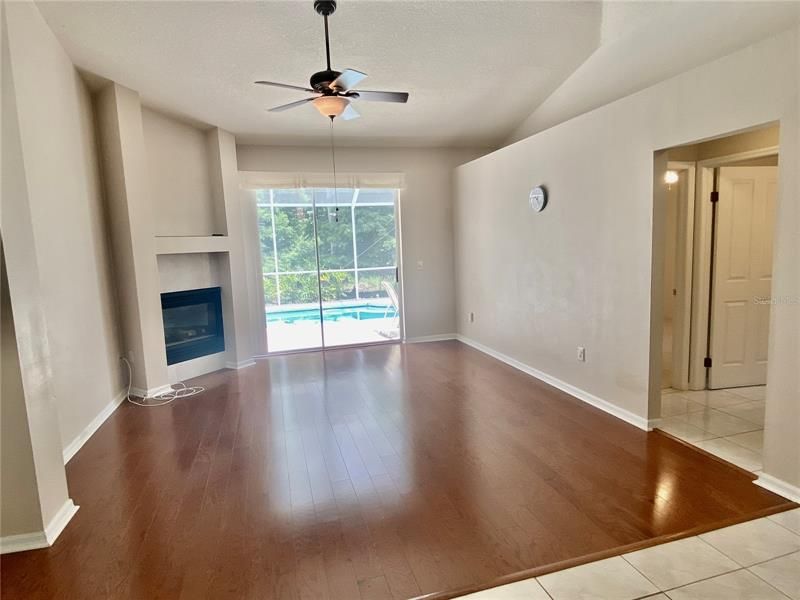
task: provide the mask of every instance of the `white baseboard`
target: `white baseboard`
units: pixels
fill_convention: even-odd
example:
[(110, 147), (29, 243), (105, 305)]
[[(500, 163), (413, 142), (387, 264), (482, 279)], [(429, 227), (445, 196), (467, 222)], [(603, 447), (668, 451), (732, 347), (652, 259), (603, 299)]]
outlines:
[(147, 397), (151, 397), (156, 395), (165, 393), (169, 392), (173, 390), (172, 384), (164, 384), (166, 385), (159, 386), (146, 390)]
[(56, 540), (77, 511), (79, 507), (75, 505), (72, 499), (67, 499), (64, 504), (50, 521), (43, 531), (7, 536), (0, 538), (0, 554), (25, 551), (50, 547)]
[(649, 420), (634, 414), (575, 386), (543, 372), (458, 333), (456, 339), (531, 376), (567, 393), (576, 398), (627, 422), (645, 431), (651, 430), (657, 420)]
[(123, 390), (110, 402), (103, 408), (100, 412), (63, 450), (63, 460), (66, 465), (69, 461), (116, 409), (126, 398), (127, 390)]
[(457, 334), (452, 333), (448, 334), (440, 334), (407, 338), (404, 343), (422, 343), (440, 341), (444, 341), (457, 339)]
[(0, 554), (5, 554), (45, 548), (49, 546), (45, 533), (43, 531), (32, 533), (15, 535), (0, 537)]
[(131, 395), (141, 398), (150, 397), (160, 394), (172, 391), (173, 387), (169, 384), (159, 386), (147, 389), (135, 387), (131, 387)]
[(796, 503), (800, 503), (800, 487), (793, 485), (762, 472), (754, 482), (756, 485), (775, 493)]
[(239, 370), (256, 364), (255, 360), (251, 359), (243, 360), (244, 361), (234, 362), (230, 361), (225, 363), (225, 367), (229, 369)]

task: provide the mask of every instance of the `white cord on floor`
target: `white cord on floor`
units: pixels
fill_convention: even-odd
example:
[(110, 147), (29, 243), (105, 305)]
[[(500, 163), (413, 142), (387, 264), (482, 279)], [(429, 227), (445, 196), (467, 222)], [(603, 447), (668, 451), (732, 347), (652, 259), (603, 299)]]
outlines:
[[(130, 394), (132, 383), (132, 368), (130, 362), (124, 357), (120, 358), (126, 365), (128, 372), (128, 383), (126, 396), (127, 401), (138, 406), (151, 407), (163, 406), (170, 403), (178, 398), (190, 397), (205, 391), (204, 387), (198, 386), (188, 387), (182, 382), (175, 384), (181, 387), (171, 389), (170, 391), (164, 392), (150, 396), (143, 397), (141, 402), (133, 399)], [(156, 402), (146, 402), (153, 399)]]

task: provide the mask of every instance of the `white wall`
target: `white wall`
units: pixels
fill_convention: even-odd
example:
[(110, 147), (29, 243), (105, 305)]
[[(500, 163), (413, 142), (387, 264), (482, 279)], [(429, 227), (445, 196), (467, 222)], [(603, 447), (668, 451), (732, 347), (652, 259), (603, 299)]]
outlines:
[[(767, 398), (764, 449), (765, 472), (800, 488), (800, 372), (800, 268), (800, 135), (800, 91), (796, 87), (794, 96), (786, 99), (794, 105), (787, 107), (780, 134), (779, 194), (779, 211), (776, 217), (775, 241), (773, 263), (772, 296), (783, 300), (770, 309), (769, 366), (767, 376)], [(800, 41), (796, 41), (793, 51), (795, 79), (800, 71)], [(792, 59), (792, 49), (786, 49), (790, 54), (783, 59), (788, 62)], [(800, 39), (800, 27), (795, 36)]]
[(141, 101), (138, 92), (112, 82), (98, 92), (95, 100), (109, 228), (117, 289), (124, 354), (132, 365), (132, 390), (138, 394), (156, 394), (168, 385), (168, 379), (161, 312), (154, 232), (154, 223), (142, 121)]
[(511, 143), (636, 92), (734, 51), (797, 24), (800, 17), (800, 2), (604, 2), (603, 12), (602, 45), (549, 97), (532, 111), (511, 133), (506, 142)]
[(0, 537), (18, 535), (42, 530), (44, 525), (39, 507), (39, 500), (30, 434), (13, 318), (6, 274), (5, 262), (0, 245), (0, 314), (0, 397), (2, 401), (0, 405), (0, 489), (5, 490), (0, 496)]
[[(774, 275), (775, 293), (798, 298), (798, 177), (798, 36), (796, 28), (551, 128), (457, 169), (456, 238), (458, 329), (461, 334), (594, 395), (643, 419), (657, 417), (657, 390), (649, 392), (649, 358), (652, 342), (660, 357), (660, 321), (651, 336), (651, 275), (660, 281), (662, 270), (651, 265), (653, 235), (654, 151), (774, 121), (781, 122), (781, 172)], [(796, 305), (775, 309), (771, 325), (765, 472), (781, 480), (800, 484), (800, 410), (798, 377), (800, 317)], [(535, 215), (527, 206), (528, 190), (541, 182), (549, 187), (551, 198), (547, 210)], [(587, 363), (576, 362), (577, 345), (587, 346)], [(476, 313), (475, 324), (466, 319), (468, 310)]]
[[(15, 382), (16, 370), (2, 371), (2, 428), (23, 426), (21, 411), (25, 412), (26, 431), (17, 430), (10, 436), (3, 432), (3, 478), (8, 472), (17, 486), (35, 481), (36, 492), (19, 490), (19, 494), (27, 504), (27, 511), (2, 502), (2, 533), (23, 536), (0, 539), (0, 550), (40, 547), (52, 541), (61, 529), (53, 523), (65, 523), (74, 513), (74, 506), (68, 495), (58, 411), (51, 368), (50, 336), (37, 256), (41, 243), (36, 239), (33, 224), (33, 202), (26, 169), (27, 149), (22, 139), (20, 104), (25, 101), (16, 88), (16, 77), (29, 63), (19, 56), (19, 38), (31, 38), (42, 45), (41, 51), (45, 53), (51, 40), (34, 5), (1, 3), (0, 8), (0, 33), (2, 66), (0, 92), (2, 96), (2, 177), (0, 181), (0, 223), (7, 288), (11, 303), (20, 379)], [(11, 338), (5, 338), (5, 354), (13, 354), (14, 350), (8, 347)], [(23, 393), (20, 406), (19, 382)], [(7, 321), (2, 327), (6, 333), (9, 326)], [(36, 496), (38, 503), (30, 504)]]
[[(452, 189), (454, 167), (483, 154), (486, 150), (458, 149), (379, 149), (340, 148), (336, 150), (337, 169), (342, 172), (360, 173), (377, 172), (401, 172), (405, 173), (406, 189), (401, 191), (402, 255), (404, 274), (405, 318), (406, 334), (409, 339), (431, 335), (455, 333), (454, 307)], [(242, 145), (237, 148), (239, 171), (305, 172), (326, 172), (330, 170), (330, 150), (325, 148), (310, 148)], [(423, 260), (423, 270), (418, 270), (416, 264)]]
[(209, 174), (209, 165), (205, 132), (195, 127), (147, 108), (142, 108), (142, 117), (150, 195), (153, 207), (155, 236), (207, 236), (216, 233), (224, 233), (224, 223), (220, 222), (216, 204), (213, 200)]
[(120, 346), (116, 321), (114, 291), (110, 270), (109, 247), (104, 224), (104, 212), (95, 142), (91, 100), (88, 90), (33, 3), (11, 3), (7, 5), (10, 51), (15, 85), (21, 141), (36, 251), (29, 259), (37, 261), (51, 347), (53, 388), (55, 392), (63, 445), (68, 446), (83, 430), (121, 391), (124, 383), (119, 362)]

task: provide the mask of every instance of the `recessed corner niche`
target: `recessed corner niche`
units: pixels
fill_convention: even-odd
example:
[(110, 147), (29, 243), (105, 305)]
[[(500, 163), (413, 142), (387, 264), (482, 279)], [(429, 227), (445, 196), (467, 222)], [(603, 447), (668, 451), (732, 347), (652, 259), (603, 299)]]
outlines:
[(200, 128), (147, 108), (142, 108), (142, 119), (154, 231), (155, 236), (212, 236), (226, 233), (223, 200), (215, 196), (209, 174), (212, 170), (211, 159), (209, 155), (206, 132)]

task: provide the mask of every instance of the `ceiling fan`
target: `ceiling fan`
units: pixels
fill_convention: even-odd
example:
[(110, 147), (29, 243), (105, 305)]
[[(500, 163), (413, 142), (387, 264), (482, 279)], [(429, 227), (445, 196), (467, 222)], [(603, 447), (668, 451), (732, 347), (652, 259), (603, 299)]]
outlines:
[(325, 42), (327, 65), (326, 70), (315, 73), (310, 77), (310, 87), (305, 87), (268, 81), (256, 81), (255, 84), (298, 90), (313, 93), (314, 96), (269, 109), (270, 112), (280, 112), (312, 102), (321, 114), (332, 119), (339, 116), (346, 120), (358, 118), (359, 114), (349, 102), (359, 99), (369, 101), (406, 103), (410, 94), (406, 92), (372, 91), (352, 89), (368, 76), (362, 72), (352, 69), (341, 72), (331, 69), (328, 24), (328, 17), (335, 12), (337, 4), (335, 0), (315, 0), (314, 7), (317, 13), (323, 16), (325, 25)]

